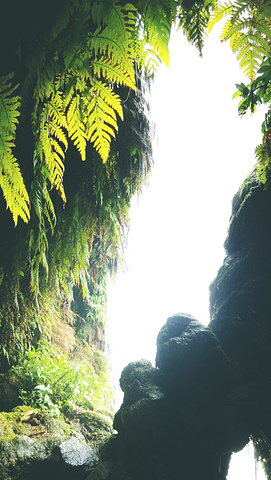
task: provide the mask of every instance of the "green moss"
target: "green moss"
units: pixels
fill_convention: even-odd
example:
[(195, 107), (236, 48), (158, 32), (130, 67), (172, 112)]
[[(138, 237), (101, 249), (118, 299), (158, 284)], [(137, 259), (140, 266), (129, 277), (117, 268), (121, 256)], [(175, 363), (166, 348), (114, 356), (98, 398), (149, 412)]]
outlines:
[(99, 412), (90, 411), (85, 409), (78, 414), (78, 418), (83, 432), (85, 436), (88, 441), (104, 441), (108, 436), (112, 434), (112, 418), (108, 415), (103, 414)]
[(0, 433), (2, 442), (9, 441), (19, 435), (27, 435), (31, 434), (31, 425), (28, 423), (22, 421), (23, 416), (29, 412), (33, 412), (32, 408), (25, 406), (17, 407), (10, 412), (0, 412)]
[(105, 377), (108, 375), (108, 366), (104, 353), (99, 350), (95, 350), (93, 353), (93, 357), (95, 368), (95, 372), (96, 370), (97, 374), (102, 376)]
[(19, 435), (32, 436), (38, 435), (44, 433), (55, 436), (58, 435), (70, 436), (71, 432), (71, 425), (66, 422), (63, 416), (55, 418), (52, 417), (49, 412), (45, 412), (39, 409), (34, 409), (28, 406), (18, 406), (10, 412), (0, 412), (0, 430), (1, 442), (5, 442), (10, 441)]

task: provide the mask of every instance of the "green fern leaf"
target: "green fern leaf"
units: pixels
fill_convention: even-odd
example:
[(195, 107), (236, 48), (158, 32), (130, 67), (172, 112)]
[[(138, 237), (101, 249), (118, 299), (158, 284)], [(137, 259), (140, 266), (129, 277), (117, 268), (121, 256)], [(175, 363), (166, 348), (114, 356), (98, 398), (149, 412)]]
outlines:
[(122, 114), (122, 110), (120, 111), (120, 106), (119, 99), (109, 87), (102, 83), (96, 82), (94, 87), (92, 89), (92, 98), (88, 107), (87, 124), (87, 138), (92, 142), (94, 147), (101, 157), (105, 164), (109, 154), (111, 138), (112, 138), (118, 129), (116, 117), (116, 112), (120, 112)]
[(160, 58), (160, 62), (163, 61), (167, 66), (169, 63), (168, 45), (170, 37), (171, 27), (173, 18), (175, 18), (177, 5), (176, 2), (170, 1), (159, 1), (149, 0), (145, 3), (145, 7), (142, 13), (141, 23), (140, 27), (144, 32), (146, 41), (157, 54)]
[(30, 217), (30, 205), (29, 198), (18, 163), (13, 155), (12, 150), (14, 146), (16, 131), (16, 126), (18, 122), (20, 103), (19, 97), (13, 95), (17, 87), (12, 85), (12, 74), (1, 78), (0, 85), (0, 173), (0, 183), (6, 203), (7, 207), (11, 212), (16, 227), (18, 221), (18, 217), (22, 218), (24, 222), (28, 222)]
[(86, 156), (86, 143), (85, 128), (81, 118), (81, 106), (80, 99), (79, 95), (75, 95), (71, 101), (67, 113), (67, 128), (68, 134), (70, 138), (78, 150), (83, 161), (85, 160)]
[[(222, 4), (218, 3), (217, 4), (215, 8), (211, 14), (209, 19), (207, 33), (209, 34), (216, 24), (221, 21), (224, 17), (226, 17), (232, 13), (233, 6), (232, 2), (226, 3)], [(228, 21), (227, 21), (223, 29), (227, 29), (226, 24), (227, 25)]]
[(91, 37), (89, 51), (97, 58), (101, 57), (108, 56), (108, 58), (114, 58), (114, 62), (123, 66), (127, 73), (133, 84), (135, 83), (134, 74), (134, 69), (132, 53), (130, 49), (127, 50), (126, 46), (120, 43), (118, 39), (118, 32), (108, 27), (103, 30), (96, 31)]
[(92, 65), (95, 77), (99, 79), (103, 79), (110, 80), (119, 85), (129, 86), (134, 91), (136, 88), (134, 83), (134, 79), (130, 77), (123, 65), (115, 63), (110, 59), (106, 57), (102, 57), (99, 59), (93, 59)]
[(9, 150), (5, 154), (0, 156), (0, 163), (1, 167), (0, 178), (0, 185), (2, 189), (4, 198), (6, 202), (7, 208), (11, 211), (15, 226), (17, 225), (19, 215), (27, 224), (30, 217), (30, 209), (29, 211), (30, 204), (29, 199), (23, 180), (18, 163)]
[(46, 164), (48, 169), (50, 182), (53, 187), (55, 187), (62, 199), (64, 204), (66, 203), (66, 199), (63, 186), (64, 163), (65, 153), (67, 146), (67, 141), (64, 129), (67, 127), (66, 117), (59, 108), (58, 104), (53, 102), (53, 98), (51, 101), (45, 104), (41, 113), (40, 118), (41, 125), (40, 126), (39, 139)]
[(210, 21), (209, 29), (225, 15), (230, 16), (224, 26), (221, 37), (221, 41), (225, 41), (230, 40), (230, 46), (237, 55), (240, 66), (246, 75), (253, 81), (260, 65), (269, 54), (270, 50), (271, 34), (271, 29), (270, 6), (263, 0), (254, 3), (248, 0), (238, 0), (233, 4), (218, 5)]

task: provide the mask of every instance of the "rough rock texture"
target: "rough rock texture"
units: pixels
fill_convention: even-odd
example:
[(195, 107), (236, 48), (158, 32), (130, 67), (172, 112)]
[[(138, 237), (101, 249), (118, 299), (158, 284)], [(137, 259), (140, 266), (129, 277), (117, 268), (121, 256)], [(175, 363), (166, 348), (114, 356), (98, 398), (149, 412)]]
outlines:
[(124, 479), (137, 480), (143, 479), (156, 480), (197, 480), (204, 479), (213, 480), (226, 478), (227, 471), (231, 452), (239, 450), (247, 443), (250, 432), (246, 425), (245, 407), (242, 395), (238, 390), (239, 377), (236, 369), (226, 356), (213, 332), (189, 315), (178, 314), (169, 318), (159, 334), (157, 341), (157, 368), (153, 368), (149, 361), (143, 360), (129, 364), (122, 373), (120, 384), (124, 392), (124, 401), (114, 420), (114, 427), (118, 432), (101, 450), (103, 460), (89, 476), (87, 480), (120, 480)]
[(245, 398), (249, 411), (248, 423), (257, 451), (263, 460), (267, 475), (271, 478), (271, 462), (270, 458), (271, 442), (271, 347), (271, 198), (271, 184), (270, 177), (265, 185), (259, 184), (252, 174), (234, 198), (232, 214), (228, 235), (225, 245), (227, 255), (210, 290), (210, 306), (211, 318), (210, 327), (216, 335), (224, 350), (234, 363), (238, 371)]
[(99, 444), (112, 433), (111, 422), (109, 418), (92, 411), (78, 409), (70, 419), (53, 418), (47, 413), (36, 410), (27, 410), (27, 407), (19, 407), (10, 412), (0, 414), (0, 480), (57, 480), (61, 479), (70, 480), (84, 480), (88, 474), (98, 462), (98, 456)]
[(211, 287), (210, 305), (211, 319), (209, 327), (204, 326), (188, 314), (177, 314), (169, 318), (158, 335), (157, 342), (156, 369), (146, 360), (131, 363), (123, 371), (120, 382), (124, 395), (124, 401), (114, 420), (114, 428), (119, 432), (104, 445), (101, 451), (102, 459), (86, 480), (221, 480), (226, 478), (231, 453), (241, 450), (252, 436), (258, 454), (262, 457), (269, 480), (271, 468), (270, 452), (271, 448), (271, 293), (271, 192), (270, 180), (265, 186), (258, 183), (253, 174), (234, 198), (232, 215), (228, 236), (225, 243), (226, 255), (224, 263)]
[(270, 216), (271, 206), (271, 189), (269, 185), (260, 185), (251, 177), (246, 185), (235, 197), (233, 201), (233, 211), (228, 236), (225, 243), (227, 255), (217, 277), (211, 286), (210, 304), (211, 318), (210, 326), (217, 336), (223, 348), (239, 368), (241, 374), (250, 380), (258, 381), (260, 372), (269, 368), (271, 364), (271, 349), (269, 348), (271, 336), (271, 301), (271, 220)]

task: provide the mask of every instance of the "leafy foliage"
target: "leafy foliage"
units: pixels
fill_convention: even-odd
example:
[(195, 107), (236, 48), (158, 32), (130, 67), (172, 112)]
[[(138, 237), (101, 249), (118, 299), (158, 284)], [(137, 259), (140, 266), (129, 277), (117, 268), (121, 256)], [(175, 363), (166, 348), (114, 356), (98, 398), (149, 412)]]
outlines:
[(269, 0), (259, 0), (251, 2), (240, 0), (222, 3), (218, 2), (209, 22), (209, 32), (217, 22), (227, 17), (221, 36), (221, 41), (229, 40), (233, 52), (237, 54), (237, 58), (240, 66), (246, 75), (250, 79), (250, 83), (246, 86), (244, 83), (236, 84), (237, 90), (233, 97), (240, 98), (238, 109), (239, 114), (243, 115), (249, 110), (254, 113), (258, 104), (264, 103), (269, 104), (269, 108), (262, 126), (263, 140), (262, 144), (257, 147), (255, 151), (257, 162), (257, 168), (259, 179), (265, 183), (270, 169), (270, 133), (271, 129), (270, 116), (271, 88), (271, 64), (270, 60), (271, 28), (271, 5)]
[(240, 115), (244, 115), (249, 109), (252, 114), (255, 112), (257, 105), (264, 103), (269, 105), (262, 127), (263, 140), (261, 144), (256, 148), (255, 153), (257, 161), (257, 170), (259, 178), (264, 184), (267, 179), (267, 175), (271, 167), (271, 60), (269, 57), (266, 61), (262, 62), (261, 66), (258, 71), (254, 81), (247, 85), (243, 83), (237, 85), (237, 91), (234, 95), (234, 98), (242, 97), (239, 102), (238, 109)]
[[(122, 86), (135, 90), (135, 72), (134, 59), (138, 57), (138, 61), (143, 67), (144, 59), (143, 48), (139, 59), (139, 50), (135, 51), (135, 47), (138, 43), (136, 36), (140, 31), (136, 24), (138, 13), (136, 7), (129, 3), (123, 5), (114, 0), (108, 0), (104, 2), (94, 1), (91, 6), (87, 0), (80, 2), (72, 0), (66, 0), (64, 7), (51, 29), (40, 39), (38, 48), (30, 55), (20, 44), (21, 58), (28, 72), (26, 76), (21, 78), (18, 92), (22, 99), (24, 115), (32, 96), (34, 105), (31, 114), (32, 130), (35, 139), (34, 154), (35, 161), (44, 166), (43, 172), (52, 187), (56, 189), (65, 205), (66, 199), (63, 182), (64, 164), (69, 140), (75, 145), (84, 161), (87, 142), (91, 142), (99, 154), (103, 162), (107, 162), (111, 141), (118, 130), (117, 116), (123, 120), (123, 111), (119, 95), (114, 90), (114, 86)], [(15, 89), (9, 76), (2, 78), (0, 89), (4, 113), (0, 118), (0, 123), (2, 131), (0, 149), (2, 168), (1, 186), (8, 206), (14, 217), (15, 225), (19, 215), (26, 223), (30, 216), (29, 199), (16, 161), (12, 155), (11, 147), (14, 146), (15, 128), (19, 114), (19, 96), (12, 96)], [(169, 38), (172, 16), (164, 16), (164, 10), (158, 6), (158, 11), (150, 4), (140, 17), (141, 25), (149, 32), (144, 41), (150, 44), (153, 55), (163, 60), (167, 60), (167, 45)]]
[(255, 78), (256, 73), (263, 61), (270, 51), (271, 31), (271, 5), (269, 1), (263, 0), (252, 1), (242, 0), (238, 0), (235, 2), (222, 3), (218, 2), (210, 21), (209, 32), (214, 25), (224, 17), (229, 17), (224, 26), (221, 37), (221, 41), (225, 41), (230, 40), (230, 46), (234, 53), (237, 53), (237, 57), (241, 68), (252, 82)]
[(14, 94), (18, 85), (13, 86), (12, 79), (13, 75), (11, 74), (0, 78), (0, 184), (8, 208), (12, 212), (15, 225), (17, 224), (19, 214), (25, 222), (29, 220), (29, 199), (18, 163), (13, 154), (12, 149), (15, 145), (14, 143), (15, 139), (16, 129), (18, 122), (20, 103), (20, 97)]
[[(1, 182), (4, 197), (16, 224), (19, 217), (23, 220), (14, 229), (6, 212), (0, 216), (6, 239), (0, 239), (0, 291), (2, 302), (0, 309), (2, 368), (9, 368), (3, 359), (9, 357), (9, 363), (16, 363), (24, 351), (44, 337), (50, 337), (52, 326), (63, 312), (71, 314), (70, 322), (77, 331), (77, 339), (81, 346), (86, 342), (101, 342), (105, 319), (106, 283), (109, 274), (113, 274), (122, 260), (129, 223), (128, 215), (131, 196), (141, 188), (151, 168), (151, 132), (148, 107), (144, 93), (149, 87), (148, 82), (161, 62), (168, 63), (168, 45), (172, 24), (177, 23), (201, 54), (206, 27), (213, 5), (211, 1), (139, 0), (131, 2), (112, 0), (48, 0), (42, 18), (26, 5), (25, 17), (16, 17), (16, 12), (24, 12), (20, 0), (11, 17), (15, 27), (12, 35), (4, 28), (0, 33), (6, 44), (0, 90), (1, 100), (7, 107), (8, 116), (0, 113), (0, 129), (8, 135), (0, 145), (0, 158), (6, 170), (2, 169), (2, 177), (9, 178), (7, 187)], [(15, 170), (7, 174), (7, 165)], [(18, 163), (22, 166), (23, 178), (18, 168)]]
[(213, 9), (215, 4), (214, 1), (207, 1), (203, 3), (200, 1), (196, 1), (193, 5), (189, 5), (188, 8), (184, 8), (180, 11), (179, 16), (180, 24), (186, 34), (188, 39), (199, 51), (201, 56), (202, 54), (204, 39), (209, 21), (211, 12)]
[(105, 397), (108, 396), (103, 380), (93, 373), (87, 365), (69, 360), (67, 355), (59, 353), (50, 346), (50, 344), (44, 342), (40, 344), (38, 350), (32, 347), (25, 355), (17, 366), (12, 368), (21, 379), (22, 385), (20, 389), (20, 399), (23, 405), (27, 405), (36, 408), (50, 410), (51, 415), (57, 415), (77, 406), (89, 408), (104, 406), (105, 402)]
[[(37, 184), (31, 198), (37, 212), (35, 222), (32, 219), (30, 225), (18, 225), (16, 230), (10, 224), (10, 230), (6, 227), (6, 233), (13, 242), (9, 241), (10, 257), (6, 255), (5, 248), (0, 248), (0, 260), (2, 267), (2, 283), (0, 287), (2, 301), (0, 315), (1, 344), (2, 348), (1, 363), (3, 368), (8, 357), (11, 364), (16, 363), (23, 352), (31, 344), (35, 345), (40, 337), (49, 335), (53, 324), (72, 308), (75, 316), (68, 320), (69, 324), (74, 322), (79, 342), (93, 342), (93, 337), (103, 338), (106, 308), (106, 282), (110, 273), (114, 274), (122, 258), (128, 226), (128, 213), (131, 196), (141, 188), (143, 182), (142, 171), (148, 172), (151, 166), (150, 124), (143, 105), (144, 96), (139, 87), (138, 94), (131, 92), (127, 98), (127, 91), (118, 92), (126, 99), (124, 106), (126, 122), (121, 123), (118, 137), (112, 146), (108, 161), (103, 164), (94, 149), (88, 147), (85, 162), (78, 162), (79, 153), (75, 147), (69, 148), (67, 165), (65, 173), (66, 190), (70, 199), (65, 209), (61, 208), (57, 197), (52, 197), (43, 175), (44, 166), (37, 162), (35, 180)], [(45, 198), (47, 194), (56, 207), (52, 210), (45, 210)], [(8, 275), (11, 269), (14, 275)], [(33, 296), (36, 301), (33, 305)], [(46, 216), (41, 214), (47, 212)]]

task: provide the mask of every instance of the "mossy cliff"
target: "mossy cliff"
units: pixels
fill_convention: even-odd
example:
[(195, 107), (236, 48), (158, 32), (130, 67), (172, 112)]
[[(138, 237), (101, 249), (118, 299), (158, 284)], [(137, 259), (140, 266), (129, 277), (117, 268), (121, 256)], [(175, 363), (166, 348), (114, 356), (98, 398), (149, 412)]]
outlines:
[[(55, 479), (64, 474), (66, 479), (109, 480), (226, 480), (231, 453), (238, 452), (252, 439), (257, 453), (262, 461), (268, 478), (271, 479), (271, 414), (270, 410), (271, 390), (270, 379), (271, 357), (270, 351), (271, 331), (270, 323), (271, 273), (271, 179), (262, 185), (252, 172), (233, 200), (233, 209), (225, 245), (226, 255), (224, 262), (210, 288), (210, 306), (211, 320), (208, 328), (190, 315), (179, 313), (170, 317), (158, 335), (156, 363), (155, 368), (146, 359), (131, 363), (122, 372), (120, 384), (124, 394), (123, 404), (111, 422), (110, 406), (100, 387), (92, 398), (89, 390), (91, 373), (106, 370), (101, 350), (97, 349), (89, 327), (84, 331), (89, 333), (89, 341), (75, 339), (72, 322), (58, 325), (62, 335), (57, 333), (57, 321), (52, 331), (49, 353), (46, 338), (24, 356), (7, 372), (1, 375), (1, 403), (6, 412), (0, 415), (1, 443), (0, 478), (4, 480), (30, 480), (38, 477)], [(54, 380), (48, 383), (47, 366), (51, 362)], [(24, 407), (16, 406), (26, 398), (29, 404)], [(73, 397), (68, 396), (73, 388)], [(75, 362), (70, 369), (70, 361)]]
[[(51, 192), (57, 219), (53, 231), (45, 226), (46, 238), (41, 238), (40, 223), (34, 219), (27, 225), (21, 223), (15, 228), (8, 212), (0, 208), (0, 218), (3, 234), (0, 244), (0, 413), (0, 480), (25, 480), (40, 478), (60, 478), (63, 473), (66, 479), (84, 478), (97, 462), (98, 445), (112, 429), (113, 397), (105, 354), (106, 286), (109, 279), (121, 265), (129, 222), (128, 212), (131, 198), (135, 192), (140, 190), (151, 167), (151, 132), (147, 105), (139, 77), (137, 93), (118, 88), (124, 100), (125, 123), (120, 125), (117, 139), (111, 147), (109, 160), (104, 164), (90, 145), (87, 149), (86, 162), (78, 162), (78, 153), (75, 148), (70, 147), (65, 172), (66, 190), (69, 200), (64, 210), (57, 195)], [(39, 412), (37, 426), (42, 426), (42, 433), (22, 423), (17, 407)], [(29, 139), (25, 131), (23, 145), (27, 146)], [(70, 454), (66, 454), (66, 441)]]
[(110, 438), (101, 449), (101, 460), (87, 480), (221, 480), (226, 478), (231, 454), (242, 449), (252, 437), (258, 455), (262, 460), (268, 478), (271, 478), (270, 458), (271, 442), (271, 388), (270, 379), (271, 357), (270, 349), (271, 335), (271, 183), (269, 179), (265, 185), (259, 183), (253, 172), (233, 199), (233, 209), (227, 238), (225, 242), (226, 258), (210, 288), (210, 303), (211, 321), (207, 328), (188, 314), (177, 314), (169, 318), (157, 337), (157, 352), (155, 369), (148, 361), (143, 360), (129, 364), (123, 371), (120, 382), (124, 395), (124, 401), (114, 420), (114, 427), (118, 433)]
[[(2, 458), (0, 479), (28, 480), (36, 477), (42, 472), (53, 479), (64, 473), (68, 479), (107, 480), (226, 480), (231, 454), (243, 448), (251, 438), (266, 470), (267, 478), (271, 479), (271, 414), (270, 409), (271, 391), (270, 378), (271, 356), (270, 352), (271, 330), (270, 324), (271, 272), (270, 249), (271, 241), (271, 180), (262, 185), (252, 172), (233, 200), (233, 207), (228, 234), (225, 244), (226, 258), (210, 288), (210, 304), (211, 320), (208, 328), (188, 314), (177, 314), (170, 317), (158, 335), (156, 363), (155, 368), (146, 359), (131, 363), (122, 372), (120, 383), (125, 398), (112, 424), (103, 398), (97, 404), (88, 397), (89, 391), (78, 388), (84, 381), (75, 386), (77, 375), (61, 389), (56, 387), (68, 373), (62, 375), (72, 355), (59, 357), (59, 364), (54, 360), (53, 374), (60, 380), (47, 385), (45, 364), (51, 363), (50, 356), (46, 359), (46, 344), (28, 352), (36, 369), (24, 370), (28, 356), (2, 376), (2, 403), (8, 411), (0, 417)], [(24, 412), (14, 405), (25, 395), (25, 385), (39, 370), (43, 364), (44, 382), (28, 394), (29, 405)], [(86, 342), (77, 343), (72, 349), (78, 363), (83, 361), (82, 376), (86, 367), (84, 353)], [(70, 388), (71, 383), (79, 393), (77, 406), (63, 393)], [(73, 344), (68, 333), (61, 340), (70, 349)], [(103, 363), (97, 352), (95, 357), (100, 369)], [(48, 398), (52, 403), (43, 408)]]
[[(61, 396), (55, 382), (49, 384), (51, 391), (39, 387), (28, 394), (29, 406), (15, 407), (19, 395), (23, 398), (26, 383), (35, 376), (41, 365), (46, 379), (45, 363), (50, 363), (50, 356), (46, 359), (46, 343), (28, 353), (37, 369), (24, 371), (27, 357), (2, 376), (2, 403), (8, 411), (0, 416), (1, 442), (0, 478), (4, 480), (30, 480), (43, 475), (58, 479), (64, 472), (67, 479), (98, 480), (226, 480), (231, 454), (240, 450), (252, 439), (266, 471), (267, 477), (271, 479), (271, 414), (270, 410), (271, 390), (270, 379), (271, 357), (270, 351), (271, 331), (270, 323), (271, 273), (270, 249), (271, 241), (271, 180), (262, 185), (252, 172), (233, 200), (233, 209), (225, 245), (226, 255), (224, 262), (210, 288), (210, 306), (211, 320), (208, 328), (188, 314), (176, 314), (169, 318), (157, 337), (156, 367), (146, 360), (131, 363), (122, 372), (120, 384), (124, 394), (124, 400), (112, 423), (103, 397), (97, 404), (88, 397), (88, 391), (78, 389), (77, 406), (62, 393), (71, 387), (65, 382)], [(87, 368), (94, 368), (85, 364), (84, 349), (88, 348), (86, 342), (74, 345), (67, 330), (62, 340), (62, 352), (64, 343), (77, 357), (76, 362), (83, 362), (81, 376)], [(53, 374), (65, 379), (67, 374), (62, 375), (71, 357), (71, 351), (68, 356), (59, 357), (59, 364), (54, 360)], [(103, 363), (96, 350), (96, 355), (88, 354), (102, 368)], [(47, 394), (52, 404), (44, 410)], [(76, 374), (71, 383), (75, 386)]]

